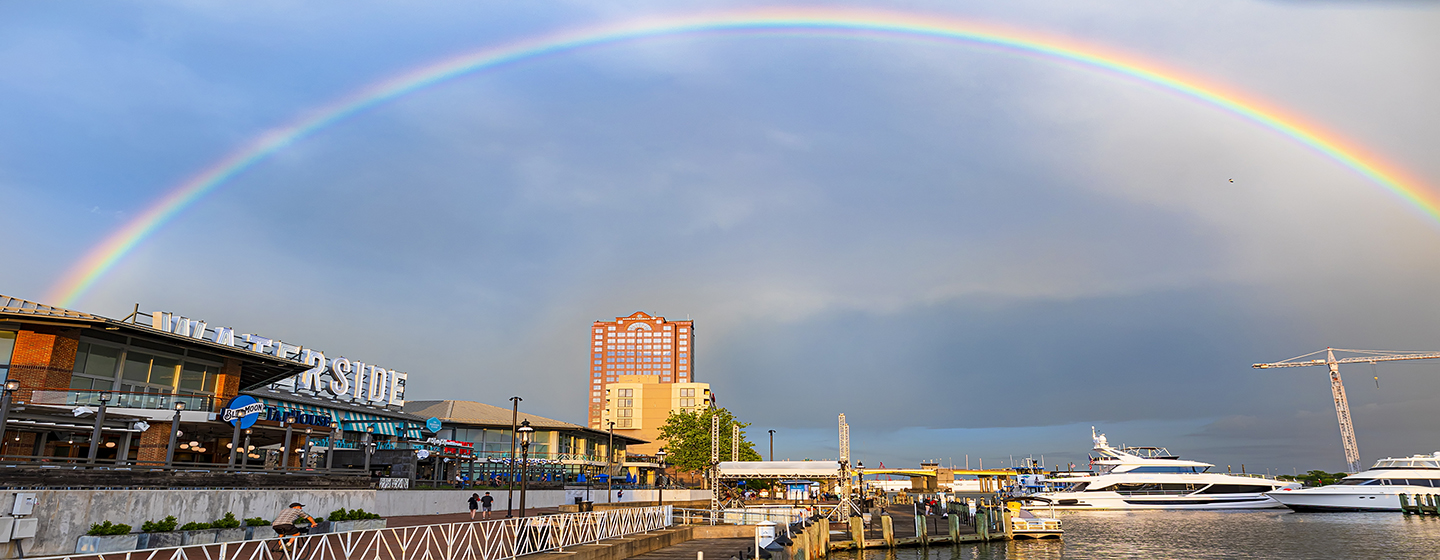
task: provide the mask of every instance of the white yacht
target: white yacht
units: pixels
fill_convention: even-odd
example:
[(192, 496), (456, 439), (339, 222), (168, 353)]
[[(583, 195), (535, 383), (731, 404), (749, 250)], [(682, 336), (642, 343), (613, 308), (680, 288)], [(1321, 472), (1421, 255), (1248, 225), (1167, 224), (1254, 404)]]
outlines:
[(1284, 507), (1265, 493), (1288, 488), (1300, 488), (1298, 483), (1280, 481), (1256, 475), (1208, 473), (1213, 464), (1179, 459), (1161, 447), (1132, 447), (1116, 448), (1109, 446), (1105, 434), (1096, 434), (1092, 428), (1093, 448), (1101, 456), (1092, 460), (1095, 474), (1054, 478), (1046, 481), (1051, 490), (1034, 494), (1052, 501), (1055, 509), (1084, 510), (1131, 509), (1252, 509)]
[(1417, 493), (1432, 494), (1440, 487), (1440, 451), (1431, 455), (1417, 455), (1405, 458), (1388, 458), (1379, 460), (1368, 470), (1345, 477), (1336, 484), (1312, 488), (1296, 489), (1284, 489), (1266, 494), (1296, 512), (1353, 511), (1401, 511), (1399, 494), (1413, 495)]

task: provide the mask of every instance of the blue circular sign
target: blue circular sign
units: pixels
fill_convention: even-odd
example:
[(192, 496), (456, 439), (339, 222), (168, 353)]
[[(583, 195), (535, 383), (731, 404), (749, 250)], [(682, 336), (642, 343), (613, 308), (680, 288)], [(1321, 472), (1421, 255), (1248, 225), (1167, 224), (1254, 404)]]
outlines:
[(440, 419), (432, 417), (425, 421), (425, 427), (428, 432), (437, 433), (441, 430), (442, 424)]
[(238, 426), (242, 429), (247, 429), (254, 425), (264, 411), (264, 405), (260, 403), (253, 397), (246, 395), (239, 395), (231, 400), (222, 413), (222, 420)]

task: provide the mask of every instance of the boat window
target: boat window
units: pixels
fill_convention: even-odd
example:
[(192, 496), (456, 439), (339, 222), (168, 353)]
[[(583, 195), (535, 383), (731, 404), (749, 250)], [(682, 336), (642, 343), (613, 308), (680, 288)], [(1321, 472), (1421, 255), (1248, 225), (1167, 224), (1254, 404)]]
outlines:
[(1081, 492), (1085, 491), (1089, 484), (1089, 482), (1080, 482), (1078, 483), (1074, 483), (1065, 488), (1063, 491), (1068, 492)]
[(1243, 493), (1257, 493), (1271, 491), (1273, 487), (1266, 485), (1221, 484), (1213, 484), (1199, 493), (1205, 494), (1220, 494)]
[(1337, 484), (1342, 485), (1360, 485), (1373, 484), (1375, 481), (1375, 479), (1348, 478), (1344, 478)]
[(1121, 495), (1152, 495), (1185, 494), (1195, 491), (1199, 486), (1194, 484), (1176, 483), (1118, 483), (1110, 488)]
[(1195, 467), (1185, 466), (1181, 467), (1171, 466), (1138, 466), (1125, 472), (1132, 473), (1195, 473), (1202, 472)]

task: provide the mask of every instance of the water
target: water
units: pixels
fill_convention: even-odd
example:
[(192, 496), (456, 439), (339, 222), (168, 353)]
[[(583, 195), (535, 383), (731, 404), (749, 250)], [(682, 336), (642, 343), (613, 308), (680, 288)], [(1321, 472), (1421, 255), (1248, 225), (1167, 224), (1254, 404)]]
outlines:
[(1282, 509), (1244, 512), (1164, 511), (1122, 512), (1057, 512), (1065, 529), (1064, 540), (1033, 540), (887, 550), (847, 551), (831, 553), (831, 560), (949, 560), (1168, 559), (1381, 559), (1392, 560), (1440, 558), (1440, 518), (1432, 516), (1407, 516), (1397, 512), (1377, 513), (1292, 513)]

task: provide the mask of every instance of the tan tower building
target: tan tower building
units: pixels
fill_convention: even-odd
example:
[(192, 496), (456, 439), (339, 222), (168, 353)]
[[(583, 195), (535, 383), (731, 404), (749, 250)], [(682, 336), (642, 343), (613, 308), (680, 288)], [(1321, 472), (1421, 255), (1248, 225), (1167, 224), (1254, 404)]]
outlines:
[[(694, 330), (692, 321), (672, 321), (638, 311), (628, 317), (617, 317), (614, 321), (597, 321), (593, 323), (590, 334), (589, 389), (588, 425), (593, 429), (608, 430), (605, 417), (607, 388), (612, 384), (622, 382), (646, 384), (686, 384), (695, 382), (694, 361)], [(622, 429), (617, 421), (616, 429)]]

